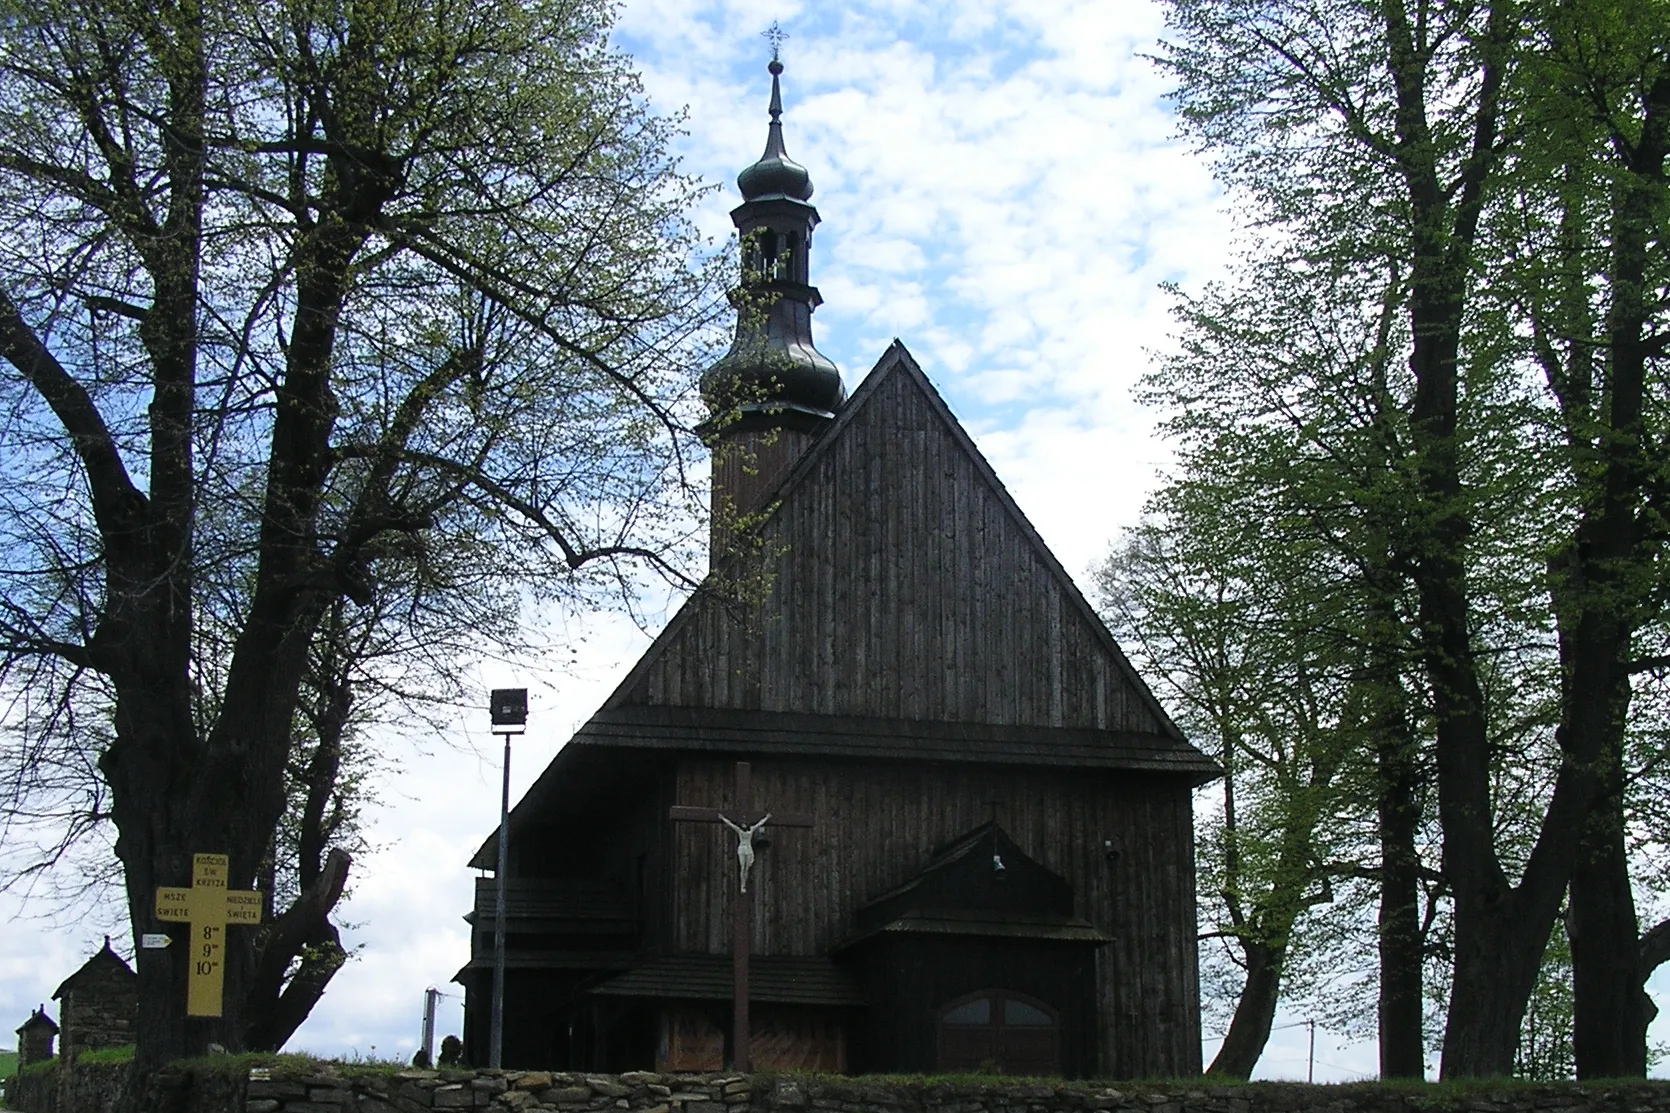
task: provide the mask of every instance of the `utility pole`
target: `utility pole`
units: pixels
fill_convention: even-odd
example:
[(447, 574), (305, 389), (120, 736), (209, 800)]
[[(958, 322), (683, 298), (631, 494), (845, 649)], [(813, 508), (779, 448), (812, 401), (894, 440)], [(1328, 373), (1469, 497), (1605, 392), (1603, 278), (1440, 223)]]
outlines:
[(433, 1066), (435, 1020), (440, 992), (436, 987), (430, 986), (425, 991), (425, 997), (421, 1044), (423, 1063), (426, 1067)]
[(488, 1067), (495, 1069), (502, 1068), (503, 1028), (503, 1008), (505, 988), (506, 948), (506, 897), (508, 866), (511, 737), (525, 733), (527, 715), (527, 689), (497, 689), (492, 691), (490, 708), (493, 733), (502, 736), (504, 741), (502, 802), (498, 833), (493, 980)]
[(1316, 1022), (1312, 1019), (1306, 1022), (1309, 1029), (1309, 1052), (1307, 1066), (1307, 1083), (1314, 1083), (1314, 1062)]

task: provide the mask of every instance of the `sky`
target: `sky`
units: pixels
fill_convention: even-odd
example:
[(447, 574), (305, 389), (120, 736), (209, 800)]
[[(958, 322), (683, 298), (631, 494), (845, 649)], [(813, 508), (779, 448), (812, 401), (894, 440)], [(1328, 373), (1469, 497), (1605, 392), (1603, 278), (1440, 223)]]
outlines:
[[(783, 87), (787, 152), (811, 171), (822, 221), (812, 244), (811, 271), (825, 301), (813, 321), (818, 347), (839, 365), (851, 393), (894, 336), (905, 342), (1064, 566), (1083, 584), (1122, 526), (1133, 524), (1167, 457), (1132, 389), (1169, 332), (1167, 282), (1195, 290), (1221, 274), (1232, 249), (1233, 213), (1204, 160), (1176, 138), (1162, 74), (1144, 58), (1164, 32), (1161, 8), (1144, 0), (845, 0), (840, 5), (744, 0), (626, 0), (614, 42), (633, 55), (654, 106), (687, 111), (684, 168), (718, 185), (696, 217), (717, 244), (730, 233), (735, 173), (758, 157), (765, 140), (769, 48), (759, 34), (776, 19), (785, 31)], [(378, 789), (370, 855), (357, 862), (340, 918), (355, 954), (289, 1047), (328, 1055), (408, 1058), (417, 1045), (424, 988), (457, 994), (450, 979), (469, 957), (466, 925), (474, 874), (464, 865), (498, 821), (500, 753), (482, 714), (460, 719), (443, 738), (385, 733), (385, 754), (400, 773)], [(512, 788), (518, 796), (645, 649), (666, 612), (643, 615), (647, 629), (618, 614), (574, 617), (570, 629), (586, 637), (579, 665), (557, 673), (538, 660), (481, 666), (483, 686), (530, 686), (530, 732), (514, 744)], [(9, 1032), (101, 943), (109, 924), (96, 915), (63, 924), (0, 894), (0, 1031)], [(1257, 1076), (1343, 1081), (1375, 1073), (1375, 1047), (1318, 1029), (1313, 1065), (1302, 1015), (1281, 1015)], [(1662, 1013), (1655, 1037), (1670, 1040), (1670, 974), (1653, 982)], [(443, 997), (437, 1032), (461, 1031), (462, 999)], [(131, 955), (124, 931), (112, 944)]]

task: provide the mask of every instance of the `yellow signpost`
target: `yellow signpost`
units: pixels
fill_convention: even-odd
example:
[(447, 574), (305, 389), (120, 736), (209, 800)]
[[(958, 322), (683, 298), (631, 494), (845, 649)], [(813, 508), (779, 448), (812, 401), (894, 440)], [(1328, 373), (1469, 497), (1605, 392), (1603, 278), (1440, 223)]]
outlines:
[(224, 979), (224, 937), (227, 924), (259, 924), (262, 917), (262, 895), (256, 891), (233, 891), (228, 889), (229, 863), (226, 855), (194, 854), (191, 888), (163, 887), (157, 888), (155, 915), (161, 921), (189, 923), (192, 927), (189, 960), (192, 964), (189, 972), (187, 1016), (220, 1017), (223, 1013)]

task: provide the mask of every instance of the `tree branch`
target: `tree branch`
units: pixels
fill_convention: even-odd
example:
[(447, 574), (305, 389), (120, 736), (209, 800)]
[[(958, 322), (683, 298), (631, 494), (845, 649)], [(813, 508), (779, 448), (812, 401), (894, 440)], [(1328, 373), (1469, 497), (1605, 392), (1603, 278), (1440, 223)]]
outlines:
[[(250, 1019), (249, 1047), (276, 1051), (300, 1022), (323, 991), (324, 984), (344, 960), (338, 934), (327, 918), (340, 898), (347, 880), (352, 857), (338, 847), (328, 853), (322, 872), (266, 930), (258, 951), (256, 967), (250, 982), (250, 999), (266, 1006)], [(312, 995), (297, 1014), (291, 991), (297, 989), (296, 982), (308, 968), (309, 949), (316, 951), (315, 966), (328, 966), (328, 972), (315, 968), (299, 996)], [(293, 960), (302, 958), (302, 968), (285, 988), (284, 978)], [(294, 1014), (296, 1019), (284, 1030), (285, 1018)], [(332, 947), (335, 952), (334, 963), (329, 961)]]
[(595, 560), (624, 556), (638, 557), (652, 564), (685, 586), (696, 587), (696, 582), (670, 564), (662, 554), (639, 546), (609, 545), (587, 548), (578, 547), (565, 530), (540, 507), (528, 501), (486, 474), (448, 458), (416, 451), (408, 450), (401, 453), (402, 458), (413, 462), (425, 464), (459, 477), (522, 516), (552, 540), (563, 553), (566, 564), (573, 570)]
[(133, 485), (112, 435), (87, 390), (69, 374), (29, 326), (8, 294), (0, 289), (0, 357), (13, 365), (48, 404), (71, 440), (72, 446), (86, 471), (91, 491), (94, 514), (107, 545), (136, 528), (148, 502), (143, 494)]
[(378, 229), (420, 256), (488, 296), (534, 328), (564, 351), (577, 358), (627, 391), (633, 399), (650, 411), (664, 428), (673, 433), (684, 432), (684, 426), (658, 401), (647, 394), (630, 376), (623, 373), (597, 354), (568, 338), (541, 316), (519, 306), (511, 291), (538, 298), (549, 297), (545, 293), (496, 271), (479, 260), (459, 258), (463, 254), (455, 245), (430, 242), (433, 238), (422, 229), (381, 221)]
[(1644, 982), (1658, 967), (1670, 961), (1670, 919), (1666, 919), (1655, 925), (1643, 934), (1639, 942), (1640, 970)]
[(130, 303), (117, 298), (99, 295), (93, 295), (82, 298), (90, 310), (110, 313), (144, 323), (149, 312), (147, 308)]
[[(371, 465), (332, 559), (337, 575), (346, 583), (354, 583), (360, 572), (361, 555), (367, 543), (389, 528), (412, 528), (407, 515), (391, 515), (383, 511), (388, 501), (388, 487), (403, 452), (432, 401), (466, 374), (478, 373), (484, 359), (485, 329), (475, 344), (452, 353), (413, 387), (401, 401), (385, 433), (370, 454)], [(356, 598), (355, 602), (364, 605), (365, 600)]]

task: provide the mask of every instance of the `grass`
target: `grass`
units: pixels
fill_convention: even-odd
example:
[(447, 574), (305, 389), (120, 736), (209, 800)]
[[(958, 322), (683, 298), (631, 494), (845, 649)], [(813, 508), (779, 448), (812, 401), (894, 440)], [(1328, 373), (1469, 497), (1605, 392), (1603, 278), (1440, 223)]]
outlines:
[[(328, 1070), (345, 1076), (391, 1074), (410, 1068), (404, 1061), (372, 1059), (329, 1060), (302, 1053), (253, 1053), (217, 1054), (180, 1061), (177, 1066), (212, 1075), (227, 1077), (243, 1077), (252, 1069), (263, 1068), (280, 1077), (315, 1074)], [(136, 1050), (133, 1045), (81, 1052), (76, 1061), (78, 1065), (91, 1066), (123, 1065), (132, 1061)], [(1, 1079), (15, 1072), (15, 1053), (0, 1053)], [(26, 1074), (52, 1069), (59, 1060), (55, 1059), (22, 1068)]]
[(370, 1075), (391, 1075), (403, 1070), (411, 1069), (409, 1063), (397, 1059), (355, 1058), (344, 1060), (323, 1059), (306, 1053), (278, 1053), (249, 1052), (234, 1054), (217, 1054), (181, 1061), (179, 1065), (215, 1075), (230, 1076), (244, 1076), (252, 1069), (266, 1069), (276, 1077), (289, 1077), (319, 1073), (326, 1070), (348, 1077)]
[(13, 1051), (0, 1051), (0, 1081), (11, 1077), (16, 1073), (18, 1054)]
[(77, 1060), (78, 1064), (92, 1065), (113, 1064), (124, 1064), (132, 1061), (135, 1053), (135, 1045), (124, 1045), (115, 1047), (92, 1050), (82, 1052)]
[(963, 1088), (1021, 1085), (1044, 1085), (1117, 1090), (1127, 1094), (1147, 1089), (1164, 1093), (1221, 1088), (1300, 1088), (1336, 1091), (1414, 1091), (1437, 1099), (1474, 1097), (1495, 1093), (1515, 1093), (1552, 1087), (1598, 1089), (1624, 1087), (1670, 1087), (1670, 1080), (1635, 1078), (1545, 1081), (1511, 1078), (1485, 1078), (1439, 1081), (1366, 1079), (1346, 1082), (1312, 1083), (1295, 1080), (1249, 1080), (1212, 1076), (1177, 1078), (1064, 1080), (1060, 1078), (986, 1074), (882, 1074), (849, 1076), (792, 1070), (788, 1071), (758, 1071), (757, 1075), (845, 1085), (877, 1084), (907, 1087), (945, 1086)]

